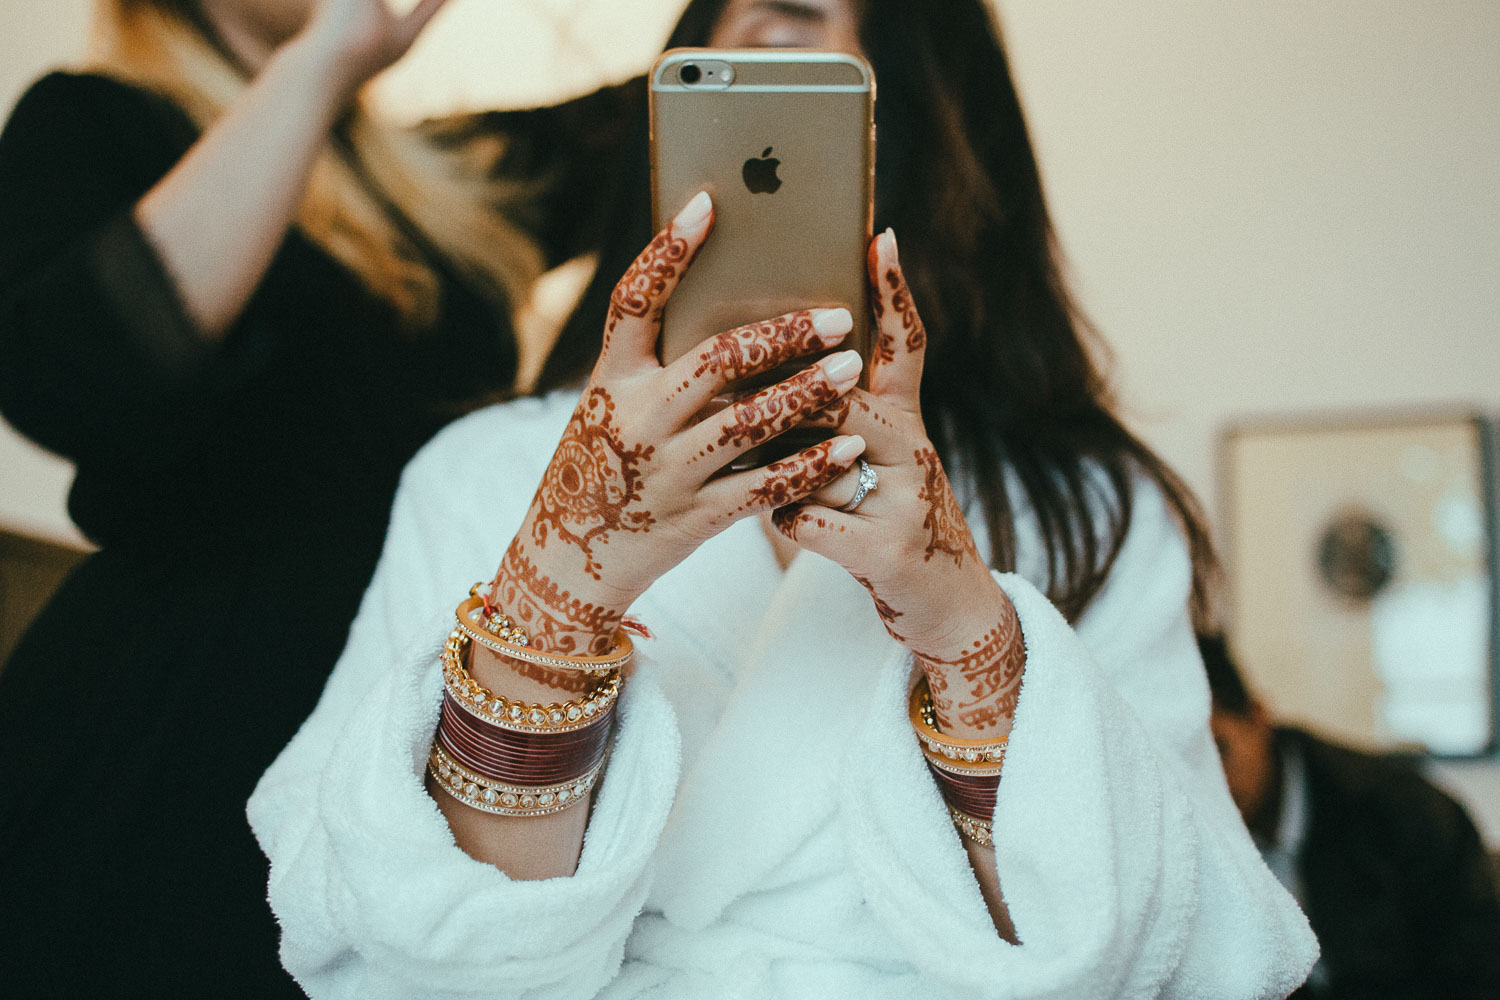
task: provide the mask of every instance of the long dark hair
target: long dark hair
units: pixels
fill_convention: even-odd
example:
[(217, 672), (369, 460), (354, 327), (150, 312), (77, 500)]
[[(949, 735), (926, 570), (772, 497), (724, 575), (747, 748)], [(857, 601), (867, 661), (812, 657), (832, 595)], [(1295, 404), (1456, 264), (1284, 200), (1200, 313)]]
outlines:
[[(1100, 590), (1122, 546), (1133, 514), (1131, 479), (1139, 471), (1156, 483), (1180, 521), (1194, 562), (1194, 613), (1206, 619), (1215, 559), (1197, 502), (1182, 480), (1114, 415), (1112, 393), (1094, 358), (1104, 348), (1068, 291), (1033, 151), (997, 23), (983, 0), (864, 0), (860, 13), (862, 45), (876, 72), (878, 127), (876, 229), (895, 228), (912, 293), (929, 331), (922, 404), (927, 428), (961, 492), (978, 498), (989, 532), (992, 566), (1014, 568), (1017, 542), (1004, 470), (1014, 475), (1038, 522), (1049, 562), (1048, 595), (1065, 615), (1075, 619)], [(651, 235), (646, 124), (643, 120), (623, 158), (605, 217), (599, 269), (544, 369), (539, 389), (572, 382), (589, 369), (599, 350), (600, 326), (612, 285)], [(668, 46), (705, 46), (728, 0), (692, 0), (671, 36)]]

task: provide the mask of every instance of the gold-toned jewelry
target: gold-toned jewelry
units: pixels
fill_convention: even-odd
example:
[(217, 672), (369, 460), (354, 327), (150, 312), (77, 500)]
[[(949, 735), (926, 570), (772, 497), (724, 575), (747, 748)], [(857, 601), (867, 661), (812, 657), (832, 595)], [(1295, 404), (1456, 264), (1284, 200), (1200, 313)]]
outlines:
[(467, 806), (496, 815), (519, 817), (536, 817), (560, 812), (585, 800), (606, 763), (602, 760), (586, 773), (570, 781), (542, 786), (522, 786), (509, 784), (481, 776), (458, 764), (435, 739), (429, 759), (429, 771), (446, 792)]
[(512, 625), (507, 615), (484, 615), (484, 599), (477, 594), (480, 584), (471, 589), (471, 597), (459, 605), (455, 613), (457, 624), (472, 640), (501, 655), (556, 669), (603, 673), (617, 670), (630, 662), (634, 654), (633, 641), (623, 632), (618, 632), (608, 653), (601, 657), (585, 657), (543, 653), (523, 643), (530, 640), (524, 628)]
[(942, 735), (938, 730), (929, 684), (926, 678), (922, 677), (911, 692), (909, 705), (911, 725), (930, 760), (934, 754), (942, 760), (933, 762), (953, 773), (980, 776), (984, 773), (998, 773), (998, 767), (992, 772), (986, 772), (951, 766), (965, 764), (998, 765), (1004, 761), (1009, 736), (987, 740), (966, 739)]
[(611, 711), (623, 685), (618, 670), (607, 677), (585, 697), (562, 703), (534, 704), (507, 698), (494, 693), (476, 681), (464, 666), (463, 655), (472, 638), (463, 630), (455, 627), (445, 642), (441, 655), (445, 688), (466, 712), (484, 721), (513, 731), (533, 733), (566, 733), (592, 725)]
[(929, 749), (925, 744), (921, 748), (924, 758), (935, 768), (949, 774), (965, 777), (989, 777), (1001, 775), (1003, 768), (1004, 748), (1002, 747), (999, 759), (993, 760), (988, 759), (971, 762), (961, 759), (954, 759)]
[(961, 836), (965, 837), (982, 846), (993, 846), (993, 829), (992, 822), (978, 819), (949, 805), (950, 817)]

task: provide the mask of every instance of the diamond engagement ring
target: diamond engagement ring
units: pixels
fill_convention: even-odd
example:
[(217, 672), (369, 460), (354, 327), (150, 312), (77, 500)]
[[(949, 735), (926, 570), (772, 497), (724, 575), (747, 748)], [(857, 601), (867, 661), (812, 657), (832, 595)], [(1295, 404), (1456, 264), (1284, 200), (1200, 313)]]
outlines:
[(842, 512), (853, 512), (862, 502), (868, 494), (876, 490), (878, 486), (878, 476), (876, 472), (862, 457), (859, 461), (860, 474), (857, 489), (851, 500), (837, 509)]

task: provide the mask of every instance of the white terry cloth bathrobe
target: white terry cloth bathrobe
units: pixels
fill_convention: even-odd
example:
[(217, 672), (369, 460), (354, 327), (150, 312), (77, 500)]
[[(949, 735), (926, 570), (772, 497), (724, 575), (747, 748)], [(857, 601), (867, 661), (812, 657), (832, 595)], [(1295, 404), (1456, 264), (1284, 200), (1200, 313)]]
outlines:
[[(1033, 584), (1035, 570), (995, 575), (1016, 606), (1029, 656), (994, 819), (998, 876), (1021, 944), (997, 936), (960, 842), (906, 720), (911, 655), (887, 635), (867, 593), (838, 566), (806, 551), (783, 573), (757, 521), (739, 522), (658, 581), (632, 609), (656, 637), (638, 642), (638, 668), (621, 699), (615, 748), (597, 795), (576, 874), (546, 881), (518, 882), (460, 852), (422, 781), (443, 690), (437, 657), (457, 604), (476, 580), (488, 580), (520, 522), (575, 400), (562, 393), (490, 408), (458, 421), (427, 446), (405, 471), (379, 566), (319, 705), (255, 789), (248, 816), (271, 865), (269, 900), (283, 927), (282, 961), (313, 998), (903, 998), (1282, 997), (1304, 980), (1318, 949), (1302, 913), (1262, 863), (1230, 800), (1207, 726), (1209, 697), (1188, 616), (1190, 565), (1184, 542), (1157, 491), (1140, 484), (1134, 523), (1108, 582), (1079, 623), (1070, 626)], [(1024, 552), (1037, 563), (1035, 528), (1019, 523)]]

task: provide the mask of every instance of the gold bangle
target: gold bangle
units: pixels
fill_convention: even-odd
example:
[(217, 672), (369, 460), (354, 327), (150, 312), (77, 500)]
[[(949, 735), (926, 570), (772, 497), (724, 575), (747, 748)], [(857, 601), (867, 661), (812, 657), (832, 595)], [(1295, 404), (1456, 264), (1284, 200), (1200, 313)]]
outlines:
[(429, 771), (443, 790), (463, 804), (491, 814), (518, 817), (536, 817), (560, 812), (585, 800), (604, 767), (604, 760), (579, 777), (570, 781), (544, 786), (526, 786), (512, 785), (478, 775), (456, 762), (435, 739), (429, 759)]
[(941, 766), (953, 773), (980, 775), (977, 771), (959, 768), (961, 764), (997, 765), (1003, 762), (1009, 737), (988, 740), (968, 739), (946, 736), (938, 732), (928, 679), (921, 677), (911, 692), (909, 706), (911, 725), (929, 756), (936, 755), (942, 758)]
[(445, 688), (465, 711), (486, 722), (514, 731), (532, 733), (564, 733), (584, 728), (595, 723), (610, 711), (620, 692), (622, 681), (618, 672), (614, 672), (585, 697), (567, 702), (542, 705), (510, 699), (494, 693), (475, 680), (463, 664), (463, 654), (471, 639), (463, 630), (455, 627), (445, 642), (441, 655)]
[(1002, 746), (1000, 757), (995, 760), (977, 760), (973, 763), (960, 759), (952, 759), (931, 750), (924, 744), (921, 748), (924, 758), (934, 767), (949, 774), (968, 777), (987, 777), (1001, 775), (1003, 768), (1004, 749)]
[(965, 837), (983, 846), (993, 846), (993, 827), (992, 822), (979, 819), (949, 805), (950, 817), (961, 836)]
[[(496, 633), (489, 632), (490, 622), (483, 619), (484, 599), (476, 594), (458, 605), (455, 614), (457, 624), (472, 640), (501, 655), (556, 669), (603, 673), (617, 670), (630, 662), (634, 654), (633, 641), (621, 631), (616, 634), (609, 653), (602, 657), (585, 657), (543, 653), (515, 640), (528, 640), (525, 630), (509, 624), (509, 617), (501, 616), (505, 624), (496, 626)], [(476, 584), (471, 593), (475, 593), (480, 585)], [(477, 610), (479, 621), (474, 619)], [(498, 634), (503, 629), (505, 636)]]

